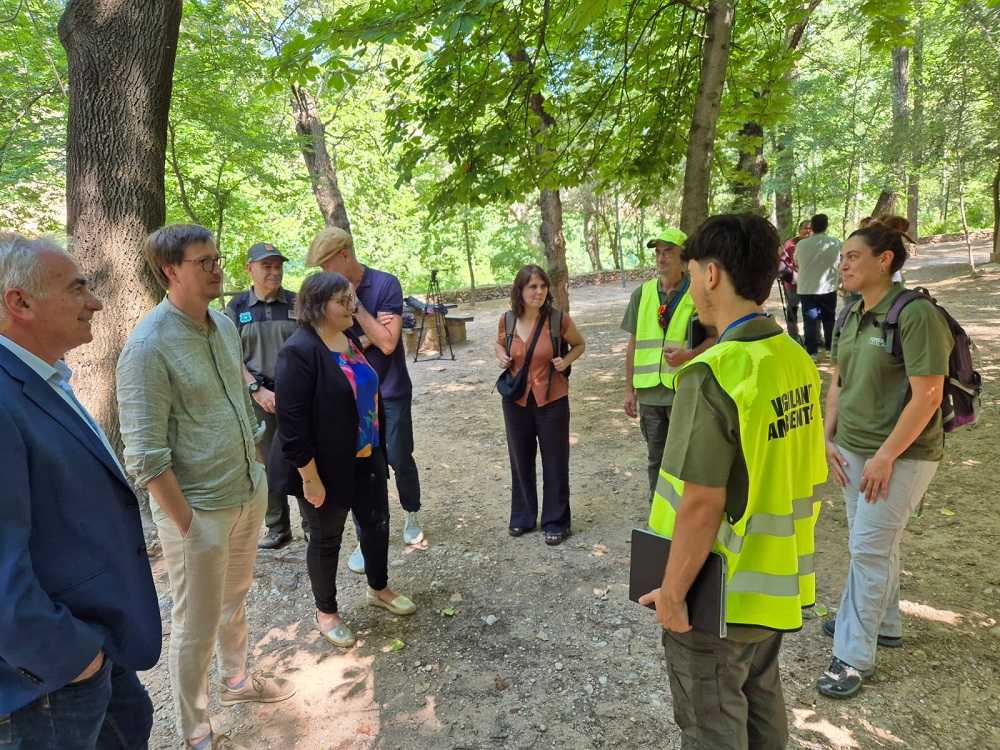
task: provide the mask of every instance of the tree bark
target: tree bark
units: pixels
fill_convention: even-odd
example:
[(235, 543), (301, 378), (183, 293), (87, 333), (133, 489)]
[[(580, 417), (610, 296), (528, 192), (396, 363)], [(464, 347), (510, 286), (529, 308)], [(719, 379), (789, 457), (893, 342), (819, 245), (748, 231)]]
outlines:
[(887, 214), (892, 214), (895, 212), (898, 195), (895, 191), (889, 191), (885, 190), (881, 192), (871, 216), (876, 217)]
[(291, 106), (302, 154), (316, 200), (326, 226), (336, 226), (350, 233), (350, 225), (345, 205), (338, 183), (335, 150), (332, 158), (326, 140), (326, 130), (315, 101), (308, 91), (298, 86), (292, 86)]
[(733, 207), (734, 211), (747, 211), (761, 215), (765, 214), (761, 198), (761, 182), (768, 169), (768, 162), (764, 155), (763, 143), (764, 131), (762, 124), (754, 122), (748, 122), (743, 125), (739, 136), (740, 150), (736, 167), (737, 179), (733, 185), (734, 196)]
[(899, 193), (906, 187), (906, 143), (909, 136), (910, 109), (909, 104), (909, 47), (896, 47), (891, 50), (893, 80), (892, 89), (892, 134), (889, 158), (892, 166), (892, 183), (884, 188), (876, 206), (873, 216), (894, 212)]
[[(546, 257), (552, 292), (555, 307), (569, 312), (568, 270), (565, 254), (566, 245), (563, 230), (563, 219), (561, 198), (558, 188), (542, 187), (540, 191), (539, 204), (541, 217), (540, 234)], [(535, 149), (538, 156), (546, 152), (544, 133), (555, 127), (555, 120), (545, 107), (545, 98), (537, 86), (534, 65), (524, 48), (507, 55), (513, 65), (525, 65), (524, 78), (528, 108), (538, 119), (539, 125), (535, 133), (538, 137)]]
[(706, 39), (703, 47), (701, 70), (689, 134), (681, 212), (681, 230), (690, 236), (708, 216), (710, 180), (716, 130), (730, 51), (734, 6), (734, 0), (709, 0), (706, 20)]
[(907, 218), (910, 224), (909, 234), (915, 241), (919, 236), (919, 205), (920, 189), (919, 182), (923, 165), (923, 120), (924, 98), (923, 65), (923, 50), (924, 38), (922, 17), (918, 18), (915, 40), (912, 50), (912, 71), (911, 80), (913, 92), (913, 103), (910, 127), (912, 133), (908, 141), (911, 145), (910, 164), (907, 188)]
[(470, 294), (469, 307), (475, 308), (476, 298), (476, 284), (474, 266), (474, 256), (472, 246), (467, 207), (463, 215), (463, 232), (465, 252), (470, 276)]
[(992, 185), (992, 198), (994, 217), (994, 222), (993, 243), (990, 261), (1000, 263), (1000, 163), (998, 163), (997, 170), (994, 177)]
[(104, 309), (95, 319), (94, 342), (73, 353), (74, 388), (117, 450), (122, 450), (114, 385), (116, 362), (127, 337), (137, 321), (164, 295), (146, 261), (141, 247), (146, 236), (165, 222), (164, 176), (168, 117), (174, 64), (182, 10), (182, 0), (69, 0), (57, 27), (67, 55), (70, 93), (67, 141), (67, 230), (72, 248), (96, 293), (104, 300)]

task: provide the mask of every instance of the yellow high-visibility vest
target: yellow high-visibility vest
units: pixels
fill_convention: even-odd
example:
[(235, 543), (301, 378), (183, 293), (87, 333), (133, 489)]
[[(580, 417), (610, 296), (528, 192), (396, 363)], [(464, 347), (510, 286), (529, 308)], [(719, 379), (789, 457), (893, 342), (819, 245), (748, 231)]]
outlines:
[[(713, 549), (728, 558), (727, 623), (760, 626), (782, 631), (798, 630), (802, 626), (801, 607), (815, 604), (814, 529), (821, 503), (814, 496), (814, 487), (826, 480), (827, 468), (820, 402), (819, 373), (804, 350), (783, 332), (757, 341), (727, 341), (716, 344), (689, 363), (680, 378), (700, 363), (708, 366), (724, 391), (731, 397), (739, 413), (740, 443), (750, 482), (745, 514), (736, 520), (723, 516)], [(672, 538), (675, 519), (684, 491), (684, 482), (661, 469), (649, 520), (652, 530)]]
[(659, 306), (658, 277), (643, 284), (638, 311), (636, 330), (636, 341), (633, 365), (633, 388), (651, 388), (661, 384), (673, 390), (676, 374), (681, 369), (672, 367), (664, 359), (663, 351), (664, 347), (690, 348), (688, 344), (691, 318), (695, 315), (696, 310), (688, 289), (689, 282), (686, 277), (683, 282), (685, 289), (677, 301), (665, 330), (660, 326), (658, 318)]

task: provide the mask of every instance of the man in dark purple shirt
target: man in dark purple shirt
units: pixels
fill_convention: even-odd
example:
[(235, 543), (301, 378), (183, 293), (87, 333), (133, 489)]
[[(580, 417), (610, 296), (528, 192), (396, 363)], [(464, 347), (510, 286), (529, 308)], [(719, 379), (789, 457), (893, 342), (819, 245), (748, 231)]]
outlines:
[[(320, 266), (323, 270), (344, 275), (354, 287), (359, 301), (352, 330), (361, 338), (367, 359), (379, 376), (381, 392), (386, 415), (386, 439), (389, 463), (395, 473), (397, 490), (405, 516), (403, 538), (406, 544), (418, 544), (425, 538), (418, 513), (421, 507), (418, 471), (413, 456), (414, 446), (411, 409), (412, 387), (401, 342), (403, 296), (400, 282), (394, 275), (365, 266), (356, 259), (352, 236), (338, 227), (327, 227), (313, 239), (307, 255), (306, 266)], [(348, 561), (350, 569), (359, 573), (364, 572), (364, 559), (359, 545)]]

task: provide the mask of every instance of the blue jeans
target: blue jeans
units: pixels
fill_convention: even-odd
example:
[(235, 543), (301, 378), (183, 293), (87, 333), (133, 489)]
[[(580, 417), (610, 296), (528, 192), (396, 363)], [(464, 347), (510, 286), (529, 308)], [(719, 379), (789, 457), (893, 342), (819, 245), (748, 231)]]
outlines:
[(822, 323), (823, 335), (823, 346), (828, 352), (831, 347), (836, 316), (837, 296), (836, 291), (826, 294), (799, 294), (803, 314), (804, 344), (808, 354), (816, 354), (819, 347), (819, 328)]
[(72, 683), (44, 696), (0, 719), (0, 748), (15, 750), (36, 750), (40, 748), (58, 748), (62, 750), (146, 750), (153, 722), (153, 708), (150, 698), (135, 672), (118, 667), (105, 658), (104, 663), (95, 675), (78, 683)]
[(388, 461), (393, 470), (401, 506), (404, 511), (411, 512), (419, 511), (421, 507), (419, 478), (416, 463), (413, 457), (414, 444), (412, 416), (412, 397), (408, 395), (401, 398), (383, 399), (387, 425), (385, 432)]

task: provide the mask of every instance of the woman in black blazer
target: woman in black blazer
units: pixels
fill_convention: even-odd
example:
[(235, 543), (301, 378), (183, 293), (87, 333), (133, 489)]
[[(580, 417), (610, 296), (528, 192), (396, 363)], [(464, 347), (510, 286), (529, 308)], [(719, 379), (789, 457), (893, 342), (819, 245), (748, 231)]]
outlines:
[(269, 462), (269, 483), (273, 491), (295, 495), (310, 529), (306, 563), (317, 607), (315, 625), (329, 642), (342, 647), (352, 646), (356, 639), (338, 612), (336, 596), (336, 573), (343, 531), (348, 512), (353, 510), (361, 529), (360, 544), (365, 556), (368, 584), (367, 603), (401, 615), (411, 614), (417, 609), (411, 600), (388, 589), (387, 566), (389, 523), (387, 479), (388, 473), (384, 437), (385, 416), (378, 392), (378, 377), (365, 358), (359, 341), (349, 333), (357, 300), (345, 277), (321, 271), (306, 278), (294, 303), (299, 327), (278, 353), (275, 382), (277, 427)]

